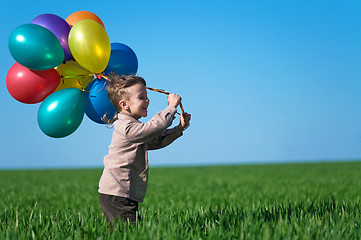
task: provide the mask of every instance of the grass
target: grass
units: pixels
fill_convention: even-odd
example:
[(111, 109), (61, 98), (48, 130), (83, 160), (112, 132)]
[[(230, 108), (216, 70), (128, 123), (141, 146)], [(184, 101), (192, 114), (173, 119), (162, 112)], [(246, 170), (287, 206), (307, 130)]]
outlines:
[(361, 162), (345, 162), (339, 163), (290, 164), (198, 167), (151, 168), (148, 190), (144, 203), (139, 204), (142, 221), (137, 228), (132, 228), (120, 222), (113, 230), (109, 228), (103, 216), (98, 201), (97, 188), (102, 169), (76, 170), (39, 170), (17, 171), (0, 171), (0, 239), (361, 239), (361, 203), (360, 197), (361, 189), (360, 173), (361, 169)]

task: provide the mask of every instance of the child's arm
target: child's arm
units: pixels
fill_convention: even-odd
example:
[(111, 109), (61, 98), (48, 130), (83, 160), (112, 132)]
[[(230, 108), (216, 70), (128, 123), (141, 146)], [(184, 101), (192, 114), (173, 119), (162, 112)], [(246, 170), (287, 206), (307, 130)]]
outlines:
[(176, 112), (176, 108), (179, 104), (181, 99), (179, 95), (173, 94), (168, 95), (168, 103), (169, 103), (168, 107), (164, 110), (155, 115), (151, 120), (146, 123), (134, 122), (130, 122), (129, 124), (125, 124), (124, 131), (128, 140), (132, 142), (148, 142), (160, 134), (171, 125), (174, 118)]
[(172, 142), (178, 138), (183, 135), (183, 131), (189, 126), (190, 122), (191, 115), (187, 113), (185, 113), (181, 115), (180, 119), (180, 123), (178, 126), (171, 129), (167, 129), (163, 131), (160, 135), (156, 137), (149, 142), (148, 143), (148, 149), (151, 150), (159, 149), (167, 146), (172, 143)]
[(183, 131), (189, 127), (191, 118), (191, 114), (187, 113), (183, 113), (185, 114), (181, 114), (180, 117), (180, 124), (177, 126)]

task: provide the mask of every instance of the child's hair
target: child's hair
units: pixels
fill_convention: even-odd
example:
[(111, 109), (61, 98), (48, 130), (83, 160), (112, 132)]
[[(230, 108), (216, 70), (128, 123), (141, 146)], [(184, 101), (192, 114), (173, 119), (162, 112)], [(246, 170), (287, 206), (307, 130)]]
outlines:
[(124, 99), (129, 99), (130, 95), (128, 88), (134, 85), (139, 83), (144, 85), (145, 86), (146, 86), (146, 82), (142, 77), (131, 75), (118, 75), (114, 72), (112, 72), (107, 76), (108, 80), (108, 83), (106, 87), (107, 92), (110, 100), (117, 110), (117, 112), (112, 119), (107, 119), (106, 115), (105, 113), (102, 119), (105, 123), (110, 124), (111, 124), (117, 119), (117, 115), (121, 110), (120, 105), (119, 107), (119, 102)]

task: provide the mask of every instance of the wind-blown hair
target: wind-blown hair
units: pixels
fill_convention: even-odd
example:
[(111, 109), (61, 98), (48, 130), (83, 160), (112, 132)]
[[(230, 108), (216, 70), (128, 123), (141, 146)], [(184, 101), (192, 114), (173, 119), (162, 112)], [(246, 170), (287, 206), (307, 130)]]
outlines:
[(105, 113), (102, 119), (105, 123), (110, 124), (112, 124), (117, 118), (118, 113), (121, 111), (121, 106), (120, 108), (119, 102), (122, 100), (128, 100), (130, 96), (130, 93), (128, 88), (134, 85), (139, 83), (144, 85), (145, 86), (146, 86), (146, 82), (142, 77), (131, 75), (120, 75), (120, 76), (113, 72), (112, 72), (107, 76), (108, 80), (108, 83), (106, 87), (107, 92), (110, 100), (117, 110), (117, 112), (112, 119), (107, 119), (106, 115)]

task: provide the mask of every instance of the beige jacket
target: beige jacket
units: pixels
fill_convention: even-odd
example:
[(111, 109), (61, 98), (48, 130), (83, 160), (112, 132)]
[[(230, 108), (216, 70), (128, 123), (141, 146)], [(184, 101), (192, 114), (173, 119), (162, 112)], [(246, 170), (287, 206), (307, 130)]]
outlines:
[(183, 134), (178, 128), (167, 129), (172, 123), (177, 109), (169, 105), (167, 108), (154, 116), (149, 122), (143, 123), (139, 121), (129, 114), (119, 113), (118, 118), (114, 123), (114, 130), (112, 140), (109, 149), (109, 153), (104, 158), (104, 169), (99, 184), (99, 193), (124, 197), (130, 198), (135, 201), (142, 202), (146, 193), (148, 178), (148, 157), (147, 150), (159, 149), (168, 145)]

